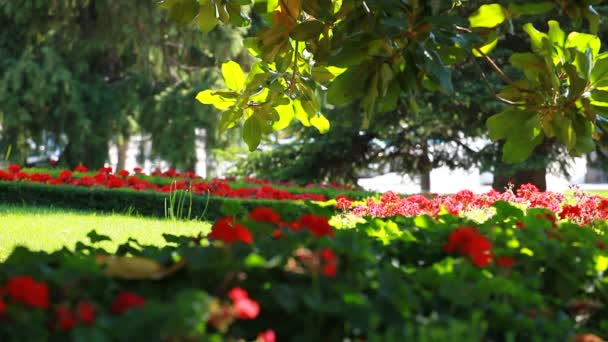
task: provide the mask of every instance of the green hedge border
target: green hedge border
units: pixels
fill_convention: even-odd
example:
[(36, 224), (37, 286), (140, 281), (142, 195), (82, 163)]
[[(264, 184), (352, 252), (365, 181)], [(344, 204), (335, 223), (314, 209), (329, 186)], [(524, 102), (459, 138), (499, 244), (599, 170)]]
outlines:
[[(139, 191), (123, 188), (111, 189), (96, 187), (91, 188), (61, 185), (51, 185), (36, 183), (0, 181), (0, 204), (10, 204), (40, 206), (81, 210), (88, 210), (107, 213), (127, 213), (138, 215), (156, 217), (166, 217), (165, 210), (165, 200), (168, 204), (169, 194), (146, 191)], [(321, 207), (309, 201), (270, 200), (260, 199), (241, 199), (210, 196), (192, 195), (192, 212), (193, 218), (199, 217), (205, 211), (204, 220), (212, 221), (223, 216), (221, 208), (237, 212), (242, 208), (248, 210), (260, 206), (269, 206), (281, 213), (286, 220), (292, 220), (304, 213), (312, 212), (329, 214), (335, 211), (335, 207)], [(188, 198), (186, 206), (190, 207)]]

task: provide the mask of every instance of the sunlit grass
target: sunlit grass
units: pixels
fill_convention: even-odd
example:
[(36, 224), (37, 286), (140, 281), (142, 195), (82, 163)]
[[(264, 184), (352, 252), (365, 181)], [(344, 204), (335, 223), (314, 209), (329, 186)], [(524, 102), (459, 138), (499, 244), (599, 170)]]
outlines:
[(177, 235), (196, 235), (200, 232), (207, 233), (210, 228), (209, 222), (193, 221), (180, 221), (133, 216), (121, 214), (106, 214), (58, 209), (23, 206), (12, 206), (0, 205), (0, 260), (4, 260), (16, 246), (22, 245), (34, 250), (53, 251), (66, 247), (72, 250), (78, 241), (88, 242), (87, 233), (94, 229), (100, 234), (106, 235), (112, 238), (112, 242), (102, 242), (100, 246), (110, 251), (114, 251), (118, 245), (125, 242), (131, 237), (143, 244), (162, 246), (165, 242), (161, 234), (166, 233)]

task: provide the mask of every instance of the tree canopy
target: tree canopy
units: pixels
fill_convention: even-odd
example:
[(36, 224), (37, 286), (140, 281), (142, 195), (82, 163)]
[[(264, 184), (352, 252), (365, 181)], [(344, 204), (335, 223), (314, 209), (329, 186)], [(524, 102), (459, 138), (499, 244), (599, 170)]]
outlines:
[[(270, 0), (266, 1), (180, 0), (164, 0), (159, 5), (168, 10), (169, 16), (183, 23), (194, 21), (205, 31), (210, 31), (219, 23), (240, 26), (254, 24), (255, 32), (246, 42), (249, 52), (259, 59), (246, 75), (237, 63), (227, 62), (222, 68), (226, 88), (218, 90), (207, 89), (196, 95), (199, 101), (223, 110), (220, 129), (225, 130), (243, 121), (243, 138), (253, 151), (266, 133), (285, 128), (294, 119), (306, 126), (314, 126), (321, 132), (329, 131), (330, 123), (321, 111), (323, 103), (342, 105), (354, 102), (362, 109), (362, 127), (366, 128), (377, 113), (395, 111), (400, 96), (408, 96), (414, 109), (421, 89), (435, 90), (447, 97), (453, 95), (452, 68), (469, 58), (481, 58), (500, 76), (505, 85), (494, 94), (495, 100), (506, 104), (506, 108), (487, 119), (491, 139), (503, 141), (503, 161), (522, 162), (546, 139), (553, 139), (564, 145), (575, 156), (593, 150), (605, 128), (608, 115), (608, 53), (601, 53), (601, 41), (597, 36), (600, 16), (594, 7), (602, 1), (510, 1), (480, 4), (472, 11), (457, 1)], [(518, 78), (509, 77), (490, 53), (507, 36), (524, 31), (530, 40), (527, 50), (513, 53), (507, 63), (521, 72)], [(567, 19), (576, 30), (565, 32), (557, 19)], [(542, 27), (531, 22), (540, 17), (550, 19)]]

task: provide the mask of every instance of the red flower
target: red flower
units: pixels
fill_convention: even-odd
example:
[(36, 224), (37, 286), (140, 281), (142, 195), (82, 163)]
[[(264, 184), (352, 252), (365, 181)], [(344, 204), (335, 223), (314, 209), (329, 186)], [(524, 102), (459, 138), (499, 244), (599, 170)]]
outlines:
[(74, 314), (70, 308), (66, 306), (62, 305), (57, 305), (55, 309), (55, 318), (58, 329), (65, 331), (70, 330), (76, 326), (77, 320)]
[(137, 174), (141, 174), (142, 172), (142, 168), (140, 167), (135, 167), (133, 170), (133, 172)]
[(314, 235), (318, 237), (327, 236), (333, 237), (334, 235), (332, 227), (329, 225), (328, 218), (321, 216), (310, 214), (305, 214), (300, 218), (299, 223), (303, 226), (307, 227)]
[(258, 316), (260, 311), (260, 307), (258, 303), (252, 299), (246, 298), (247, 299), (242, 299), (235, 302), (233, 306), (237, 317), (240, 319), (253, 319)]
[(87, 167), (83, 165), (79, 165), (73, 170), (76, 172), (78, 172), (85, 173), (89, 171)]
[(443, 246), (443, 250), (448, 253), (458, 252), (459, 254), (468, 256), (475, 265), (479, 267), (487, 266), (492, 259), (491, 250), (492, 246), (490, 241), (480, 234), (477, 231), (474, 227), (460, 227), (451, 233), (450, 233), (448, 242)]
[(118, 173), (118, 175), (124, 178), (124, 177), (128, 177), (129, 175), (129, 171), (122, 169), (124, 170), (120, 170)]
[(562, 219), (568, 218), (573, 219), (580, 217), (582, 212), (580, 207), (576, 205), (564, 205), (561, 212), (559, 213), (559, 217)]
[(274, 239), (281, 239), (283, 238), (283, 234), (280, 229), (274, 229), (272, 234)]
[(49, 308), (48, 288), (45, 283), (34, 281), (30, 276), (17, 276), (11, 278), (7, 281), (6, 288), (8, 294), (13, 301), (21, 303), (31, 307), (45, 309)]
[(265, 222), (274, 224), (278, 224), (281, 219), (280, 215), (271, 208), (267, 207), (257, 207), (253, 209), (249, 215), (249, 219), (250, 218), (259, 222)]
[(126, 292), (126, 291), (118, 294), (113, 303), (112, 304), (111, 311), (117, 314), (120, 314), (131, 308), (143, 306), (145, 303), (145, 299), (144, 299), (135, 293), (131, 292)]
[(67, 170), (64, 170), (60, 172), (58, 179), (65, 183), (65, 182), (69, 182), (72, 178), (73, 175), (71, 171)]
[(506, 268), (510, 268), (514, 266), (516, 262), (514, 258), (508, 257), (502, 256), (504, 257), (500, 257), (496, 260), (496, 264), (500, 267)]
[(606, 249), (606, 245), (603, 241), (599, 241), (596, 243), (596, 247), (598, 247), (600, 249)]
[(49, 161), (50, 166), (53, 167), (57, 164), (57, 160), (56, 160), (52, 158), (50, 158)]
[(240, 319), (253, 319), (257, 317), (259, 313), (260, 309), (259, 304), (255, 301), (249, 298), (248, 293), (240, 287), (235, 287), (229, 291), (228, 296), (233, 302), (233, 306), (236, 316)]
[(85, 325), (90, 325), (94, 324), (96, 316), (96, 312), (92, 303), (88, 301), (80, 301), (77, 306), (77, 310), (76, 311), (78, 319), (81, 322)]
[(8, 171), (14, 174), (14, 173), (18, 173), (21, 169), (21, 167), (17, 164), (10, 164), (8, 167)]
[(337, 273), (337, 265), (334, 263), (330, 263), (325, 265), (324, 265), (322, 270), (323, 274), (327, 277), (335, 277)]
[(352, 200), (350, 200), (347, 196), (343, 195), (340, 195), (335, 198), (335, 199), (337, 203), (336, 204), (337, 208), (342, 210), (346, 210), (350, 208), (352, 205)]
[(234, 287), (228, 292), (228, 296), (231, 300), (236, 301), (247, 298), (249, 298), (247, 291), (239, 287)]
[(213, 227), (208, 237), (214, 239), (221, 240), (227, 243), (233, 243), (239, 241), (250, 245), (253, 241), (253, 237), (250, 231), (244, 226), (240, 224), (235, 224), (232, 217), (224, 217), (216, 222)]
[(276, 342), (276, 335), (274, 331), (272, 330), (268, 330), (263, 332), (262, 332), (257, 335), (257, 338), (259, 342)]
[(516, 227), (521, 229), (525, 228), (525, 224), (521, 221), (517, 221), (516, 223)]
[(6, 313), (6, 304), (1, 298), (0, 300), (0, 315), (2, 315)]

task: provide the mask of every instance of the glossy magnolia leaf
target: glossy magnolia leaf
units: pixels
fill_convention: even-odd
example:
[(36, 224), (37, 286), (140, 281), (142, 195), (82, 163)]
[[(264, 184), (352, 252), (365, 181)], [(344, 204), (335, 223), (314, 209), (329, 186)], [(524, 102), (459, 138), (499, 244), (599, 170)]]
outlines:
[(604, 107), (608, 107), (608, 91), (601, 90), (597, 89), (591, 91), (590, 98), (592, 100), (591, 103), (592, 105), (597, 106)]
[(322, 134), (323, 134), (327, 133), (330, 129), (330, 123), (326, 117), (322, 114), (319, 113), (311, 118), (310, 119), (310, 124), (316, 128)]
[(309, 20), (311, 21), (306, 21), (299, 24), (290, 32), (290, 37), (297, 41), (307, 41), (311, 39), (318, 38), (322, 31), (323, 31), (324, 25), (321, 21), (315, 20)]
[(170, 19), (180, 24), (184, 25), (190, 23), (194, 19), (197, 14), (199, 10), (199, 3), (195, 0), (165, 0), (159, 3), (159, 7), (163, 8), (168, 10), (168, 15)]
[(496, 32), (493, 32), (493, 33), (489, 35), (483, 45), (473, 48), (472, 53), (473, 51), (474, 56), (479, 57), (483, 57), (483, 55), (487, 55), (489, 53), (497, 46), (498, 40), (498, 36)]
[(553, 64), (557, 65), (565, 62), (564, 45), (566, 36), (564, 32), (557, 21), (551, 20), (547, 23), (549, 27), (548, 34), (553, 50)]
[(571, 32), (568, 36), (565, 43), (565, 48), (571, 48), (573, 47), (584, 54), (589, 47), (591, 49), (593, 60), (598, 55), (601, 45), (600, 38), (594, 35), (576, 32)]
[(539, 52), (545, 49), (545, 44), (543, 41), (546, 39), (548, 42), (549, 36), (545, 33), (539, 31), (530, 23), (526, 23), (523, 28), (528, 34), (531, 40), (531, 44), (533, 52)]
[(329, 87), (327, 93), (327, 100), (331, 103), (337, 105), (343, 105), (360, 98), (364, 93), (364, 83), (363, 81), (366, 77), (367, 72), (363, 66), (353, 67), (348, 69), (343, 73), (335, 78)]
[(233, 61), (229, 61), (222, 64), (222, 75), (225, 83), (228, 88), (235, 91), (239, 92), (244, 88), (245, 82), (245, 77), (243, 71), (238, 63)]
[(218, 109), (223, 110), (227, 109), (234, 105), (236, 100), (235, 98), (231, 98), (215, 94), (216, 92), (208, 89), (200, 92), (197, 94), (196, 99), (200, 102), (204, 104), (212, 105)]
[(262, 131), (262, 126), (258, 118), (254, 114), (245, 121), (243, 128), (243, 138), (249, 148), (251, 152), (256, 150), (259, 145), (261, 141)]
[(445, 93), (449, 94), (453, 93), (453, 85), (452, 81), (451, 70), (444, 64), (439, 55), (435, 50), (426, 49), (423, 53), (424, 61), (423, 68), (429, 78), (434, 82), (440, 85), (442, 89)]
[(96, 263), (103, 268), (103, 273), (108, 276), (124, 279), (135, 280), (149, 279), (156, 280), (161, 279), (176, 272), (186, 264), (185, 259), (167, 268), (153, 260), (141, 257), (125, 257), (100, 254), (96, 256)]
[(509, 136), (517, 132), (520, 128), (521, 123), (526, 121), (535, 114), (513, 107), (492, 116), (485, 122), (489, 130), (489, 137), (494, 141), (507, 138)]
[(556, 6), (555, 3), (548, 1), (544, 1), (540, 2), (518, 3), (511, 3), (507, 6), (510, 12), (516, 15), (538, 15), (546, 13), (552, 10)]
[(543, 139), (543, 135), (538, 116), (534, 115), (533, 116), (524, 121), (517, 122), (515, 126), (510, 131), (503, 147), (503, 153), (502, 158), (505, 163), (517, 163), (525, 161), (531, 154), (535, 147), (541, 143)]
[(201, 30), (205, 32), (209, 32), (218, 24), (218, 20), (215, 15), (216, 15), (216, 9), (214, 3), (210, 0), (199, 0), (199, 6), (200, 6), (198, 14), (195, 19), (195, 21)]
[(573, 99), (582, 96), (585, 91), (587, 87), (587, 80), (581, 77), (578, 73), (574, 65), (568, 63), (564, 65), (564, 68), (568, 77), (569, 84), (568, 99)]
[(300, 121), (303, 125), (307, 127), (311, 125), (310, 122), (310, 116), (309, 114), (302, 104), (301, 100), (297, 99), (293, 101), (293, 107), (295, 118)]
[(281, 130), (289, 126), (289, 125), (295, 116), (294, 107), (293, 109), (293, 104), (290, 99), (287, 104), (280, 105), (273, 108), (278, 112), (279, 116), (279, 120), (273, 123), (273, 130)]
[(469, 17), (469, 22), (471, 27), (477, 27), (492, 28), (497, 26), (503, 23), (506, 19), (505, 11), (501, 5), (497, 4), (488, 4), (478, 7), (480, 8)]
[(561, 119), (555, 128), (557, 137), (561, 143), (563, 143), (567, 148), (571, 150), (575, 148), (577, 140), (577, 136), (573, 126), (572, 119), (566, 117)]
[(224, 131), (230, 128), (235, 126), (238, 120), (240, 120), (243, 115), (243, 110), (236, 106), (234, 106), (229, 109), (223, 112), (222, 113), (220, 120), (219, 130)]
[[(503, 151), (502, 160), (507, 163), (519, 163), (525, 161), (531, 154), (536, 146), (537, 146), (541, 143), (543, 139), (543, 135), (539, 133), (539, 134), (534, 135), (529, 139), (521, 139), (513, 138), (507, 139), (503, 147)], [(540, 129), (537, 130), (540, 132)]]
[(597, 56), (597, 60), (590, 74), (590, 81), (592, 85), (597, 86), (604, 86), (608, 85), (608, 52), (605, 52)]

